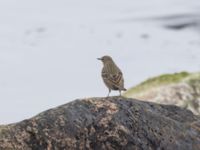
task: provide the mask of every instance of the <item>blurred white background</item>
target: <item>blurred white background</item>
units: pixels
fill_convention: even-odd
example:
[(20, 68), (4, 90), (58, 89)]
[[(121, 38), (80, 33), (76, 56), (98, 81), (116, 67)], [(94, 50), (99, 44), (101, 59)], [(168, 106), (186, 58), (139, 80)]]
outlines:
[[(31, 117), (42, 111), (68, 102), (78, 98), (93, 97), (102, 97), (107, 95), (107, 89), (103, 83), (100, 75), (102, 64), (95, 59), (104, 55), (109, 55), (113, 57), (115, 61), (122, 70), (124, 74), (126, 88), (129, 88), (139, 83), (147, 78), (164, 73), (170, 73), (182, 71), (200, 71), (200, 0), (41, 0), (1, 0), (0, 3), (0, 124), (10, 123)], [(112, 95), (118, 94), (118, 92), (113, 92)]]

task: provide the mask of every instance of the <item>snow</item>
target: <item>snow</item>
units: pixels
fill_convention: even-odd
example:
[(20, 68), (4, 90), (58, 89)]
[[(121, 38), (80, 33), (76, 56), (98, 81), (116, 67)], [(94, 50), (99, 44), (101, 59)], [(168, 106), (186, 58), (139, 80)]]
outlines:
[[(16, 122), (33, 116), (42, 111), (62, 104), (78, 98), (105, 96), (108, 92), (102, 81), (100, 74), (102, 65), (96, 58), (105, 55), (111, 55), (122, 70), (124, 74), (126, 88), (129, 88), (150, 77), (164, 73), (171, 73), (185, 70), (190, 71), (199, 71), (200, 65), (200, 26), (198, 22), (200, 18), (200, 0), (94, 0), (34, 0), (1, 0), (0, 5), (0, 80), (0, 124)], [(197, 25), (179, 30), (171, 30), (165, 26), (185, 22), (197, 21)], [(112, 92), (113, 96), (119, 93)]]

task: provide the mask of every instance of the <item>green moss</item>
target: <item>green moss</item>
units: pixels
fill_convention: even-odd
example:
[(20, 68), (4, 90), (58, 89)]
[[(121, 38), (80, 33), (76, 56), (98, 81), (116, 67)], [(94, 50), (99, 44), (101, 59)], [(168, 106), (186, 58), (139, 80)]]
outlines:
[(128, 91), (124, 93), (124, 96), (129, 96), (127, 95), (137, 93), (142, 91), (142, 92), (153, 87), (157, 87), (157, 86), (170, 84), (174, 83), (178, 83), (182, 81), (193, 74), (186, 72), (179, 72), (181, 73), (167, 74), (162, 75), (155, 77), (151, 78), (132, 88), (128, 90)]

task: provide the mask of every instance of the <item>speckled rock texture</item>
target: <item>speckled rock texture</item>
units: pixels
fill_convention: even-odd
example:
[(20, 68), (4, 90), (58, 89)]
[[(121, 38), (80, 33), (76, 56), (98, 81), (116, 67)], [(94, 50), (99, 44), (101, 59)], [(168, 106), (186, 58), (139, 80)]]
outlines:
[(200, 117), (194, 115), (188, 110), (180, 108), (176, 106), (163, 105), (147, 102), (140, 101), (133, 99), (128, 99), (121, 97), (111, 97), (107, 98), (92, 98), (77, 100), (53, 109), (48, 110), (30, 119), (14, 124), (0, 126), (0, 150), (200, 150)]

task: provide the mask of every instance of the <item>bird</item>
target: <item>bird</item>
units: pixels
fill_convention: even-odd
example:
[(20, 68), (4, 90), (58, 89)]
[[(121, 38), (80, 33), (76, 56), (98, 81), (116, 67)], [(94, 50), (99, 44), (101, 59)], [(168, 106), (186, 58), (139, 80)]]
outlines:
[(103, 66), (101, 74), (103, 80), (109, 91), (107, 97), (109, 97), (109, 95), (111, 92), (111, 90), (118, 90), (121, 97), (121, 91), (126, 91), (126, 88), (124, 88), (124, 81), (123, 74), (121, 70), (119, 68), (115, 63), (112, 58), (112, 57), (106, 55), (100, 58), (97, 58), (97, 59), (102, 61), (103, 62)]

